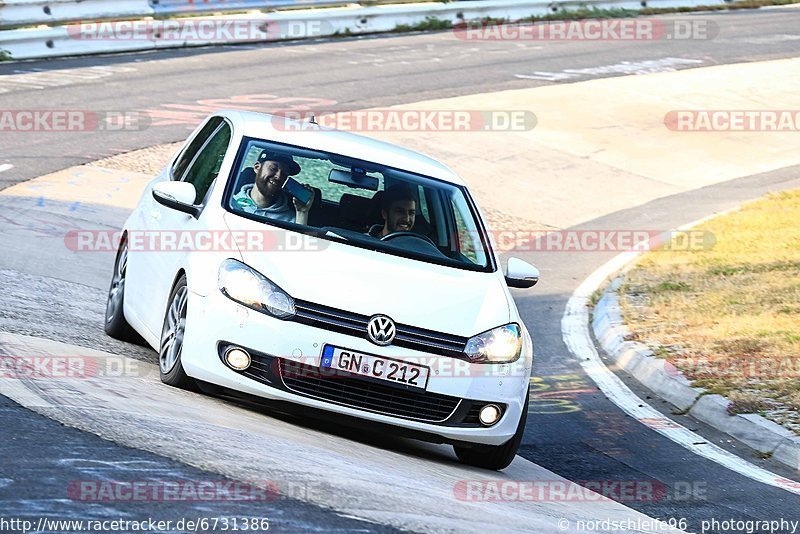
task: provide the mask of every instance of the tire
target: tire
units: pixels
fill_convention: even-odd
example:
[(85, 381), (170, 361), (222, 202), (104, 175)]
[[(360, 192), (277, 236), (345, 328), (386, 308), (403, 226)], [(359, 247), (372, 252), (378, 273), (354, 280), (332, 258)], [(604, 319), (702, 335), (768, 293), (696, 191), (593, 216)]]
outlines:
[(120, 340), (140, 344), (144, 342), (141, 336), (132, 328), (125, 318), (123, 309), (125, 285), (127, 272), (127, 259), (128, 255), (127, 242), (123, 241), (120, 245), (114, 265), (114, 272), (109, 289), (106, 308), (104, 330), (109, 336)]
[(471, 446), (460, 446), (454, 445), (454, 449), (455, 453), (461, 462), (465, 464), (492, 470), (501, 470), (508, 466), (513, 460), (519, 448), (524, 432), (526, 426), (529, 396), (529, 392), (526, 396), (522, 414), (515, 433), (511, 439), (502, 445), (489, 445), (475, 444)]
[(163, 383), (182, 389), (195, 389), (195, 381), (185, 373), (181, 360), (187, 313), (188, 289), (185, 275), (182, 275), (173, 288), (169, 298), (163, 324), (159, 347), (159, 356), (160, 378)]

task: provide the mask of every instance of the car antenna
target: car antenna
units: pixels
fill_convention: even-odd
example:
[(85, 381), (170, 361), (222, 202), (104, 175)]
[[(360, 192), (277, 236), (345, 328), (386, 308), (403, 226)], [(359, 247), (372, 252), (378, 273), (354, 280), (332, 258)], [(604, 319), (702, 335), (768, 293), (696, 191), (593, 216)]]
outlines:
[(309, 123), (312, 124), (318, 124), (315, 119), (315, 115), (312, 113), (310, 114)]

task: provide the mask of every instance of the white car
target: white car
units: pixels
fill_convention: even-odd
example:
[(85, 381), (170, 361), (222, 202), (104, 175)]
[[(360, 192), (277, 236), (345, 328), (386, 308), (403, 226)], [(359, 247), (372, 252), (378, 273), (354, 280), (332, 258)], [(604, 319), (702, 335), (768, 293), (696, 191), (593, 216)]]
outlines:
[(106, 312), (106, 333), (128, 341), (139, 335), (160, 354), (161, 381), (174, 386), (242, 396), (292, 409), (438, 443), (451, 443), (462, 463), (500, 470), (514, 460), (525, 426), (534, 347), (507, 287), (531, 287), (538, 281), (538, 269), (513, 257), (504, 270), (490, 243), (489, 234), (464, 182), (450, 169), (423, 155), (361, 136), (262, 114), (223, 110), (206, 119), (163, 172), (150, 183), (122, 230)]

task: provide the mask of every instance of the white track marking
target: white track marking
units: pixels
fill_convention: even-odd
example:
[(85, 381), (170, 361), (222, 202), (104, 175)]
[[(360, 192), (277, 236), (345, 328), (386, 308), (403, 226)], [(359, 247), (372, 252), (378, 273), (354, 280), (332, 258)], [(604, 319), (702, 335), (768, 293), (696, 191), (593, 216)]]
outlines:
[[(596, 349), (589, 331), (589, 312), (588, 305), (592, 294), (608, 279), (642, 253), (633, 251), (620, 254), (592, 273), (574, 292), (568, 302), (562, 320), (562, 334), (564, 342), (605, 396), (630, 416), (692, 452), (753, 480), (800, 495), (800, 483), (778, 475), (751, 463), (719, 447), (658, 412), (627, 387), (624, 382), (606, 367)], [(714, 215), (680, 227), (679, 231), (686, 230), (716, 216)]]
[(692, 66), (702, 64), (703, 60), (667, 57), (653, 60), (645, 60), (636, 62), (624, 61), (615, 64), (575, 69), (566, 69), (556, 72), (537, 71), (532, 74), (515, 74), (515, 78), (551, 81), (558, 81), (586, 76), (591, 77), (611, 74), (628, 75), (637, 75), (677, 71), (679, 66)]
[(15, 90), (38, 90), (50, 87), (57, 87), (92, 82), (113, 76), (118, 73), (134, 72), (137, 68), (126, 66), (92, 66), (66, 70), (48, 70), (35, 68), (14, 70), (14, 73), (0, 77), (0, 93), (5, 93)]
[(0, 173), (10, 170), (14, 167), (13, 165), (9, 164), (3, 164), (1, 165), (0, 166)]

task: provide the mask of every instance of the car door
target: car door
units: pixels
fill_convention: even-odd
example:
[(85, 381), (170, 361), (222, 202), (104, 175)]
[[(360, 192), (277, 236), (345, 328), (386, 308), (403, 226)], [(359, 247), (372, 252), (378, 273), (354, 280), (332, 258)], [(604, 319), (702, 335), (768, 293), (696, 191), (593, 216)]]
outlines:
[[(148, 256), (144, 268), (147, 299), (142, 299), (146, 311), (145, 326), (156, 336), (160, 335), (167, 300), (180, 265), (187, 265), (186, 255), (192, 253), (193, 238), (200, 226), (199, 220), (190, 215), (159, 204), (150, 194), (148, 200), (150, 204), (145, 217), (148, 235), (156, 236), (150, 241), (156, 245), (146, 252)], [(195, 204), (202, 209), (219, 172), (221, 165), (230, 143), (232, 130), (229, 124), (222, 117), (212, 117), (176, 161), (169, 179), (191, 182), (197, 191)]]

